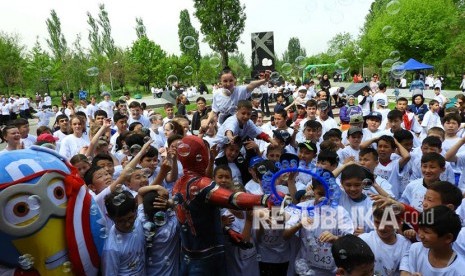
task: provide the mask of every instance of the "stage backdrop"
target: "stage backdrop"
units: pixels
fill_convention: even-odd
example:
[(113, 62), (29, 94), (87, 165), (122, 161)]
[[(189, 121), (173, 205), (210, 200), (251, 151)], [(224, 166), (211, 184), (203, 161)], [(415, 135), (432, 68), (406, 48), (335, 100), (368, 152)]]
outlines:
[(258, 73), (265, 70), (269, 70), (274, 71), (275, 69), (274, 39), (273, 32), (261, 32), (257, 33), (251, 33), (252, 49), (252, 69), (253, 69), (251, 77), (253, 78), (258, 75)]

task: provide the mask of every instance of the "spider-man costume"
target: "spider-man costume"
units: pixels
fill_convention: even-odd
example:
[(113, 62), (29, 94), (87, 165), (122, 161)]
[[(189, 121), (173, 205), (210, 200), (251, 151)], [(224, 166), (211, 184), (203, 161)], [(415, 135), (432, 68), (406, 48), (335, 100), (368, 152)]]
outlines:
[(181, 236), (181, 242), (184, 259), (181, 270), (183, 275), (225, 275), (224, 250), (224, 237), (221, 224), (220, 207), (242, 209), (250, 209), (256, 206), (269, 206), (272, 200), (269, 195), (260, 196), (239, 192), (234, 193), (220, 187), (209, 178), (204, 176), (209, 160), (209, 152), (202, 139), (195, 136), (183, 137), (182, 142), (190, 146), (190, 152), (187, 156), (177, 155), (183, 166), (184, 174), (175, 184), (173, 191), (173, 198), (179, 203), (176, 207), (177, 218), (182, 227)]

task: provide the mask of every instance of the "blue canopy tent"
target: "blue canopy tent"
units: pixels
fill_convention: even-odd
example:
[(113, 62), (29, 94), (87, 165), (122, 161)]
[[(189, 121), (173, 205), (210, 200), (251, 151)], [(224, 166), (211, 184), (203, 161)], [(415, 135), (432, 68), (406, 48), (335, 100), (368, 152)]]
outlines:
[(408, 71), (421, 70), (430, 69), (434, 69), (434, 66), (422, 63), (412, 58), (411, 58), (406, 62), (405, 62), (401, 68), (398, 69), (403, 69)]

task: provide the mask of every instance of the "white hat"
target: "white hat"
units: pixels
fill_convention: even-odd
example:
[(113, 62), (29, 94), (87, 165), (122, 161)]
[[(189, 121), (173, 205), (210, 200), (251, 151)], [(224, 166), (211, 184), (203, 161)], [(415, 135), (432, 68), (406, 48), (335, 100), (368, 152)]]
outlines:
[(298, 89), (299, 93), (300, 91), (304, 91), (307, 92), (307, 88), (304, 86), (300, 86)]

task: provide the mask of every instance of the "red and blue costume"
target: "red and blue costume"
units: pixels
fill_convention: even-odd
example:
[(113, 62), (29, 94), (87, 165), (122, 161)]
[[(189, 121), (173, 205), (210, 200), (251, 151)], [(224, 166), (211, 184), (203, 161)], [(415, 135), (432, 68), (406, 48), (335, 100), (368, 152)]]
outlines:
[(183, 137), (182, 142), (190, 146), (190, 153), (186, 156), (178, 156), (184, 168), (184, 174), (175, 184), (173, 191), (174, 200), (177, 201), (176, 214), (182, 229), (181, 234), (181, 242), (184, 259), (181, 270), (183, 275), (225, 275), (224, 248), (224, 236), (221, 225), (220, 208), (250, 209), (256, 206), (267, 206), (271, 204), (271, 199), (269, 195), (260, 196), (239, 192), (235, 193), (222, 188), (204, 174), (209, 162), (209, 152), (202, 139), (195, 136)]

